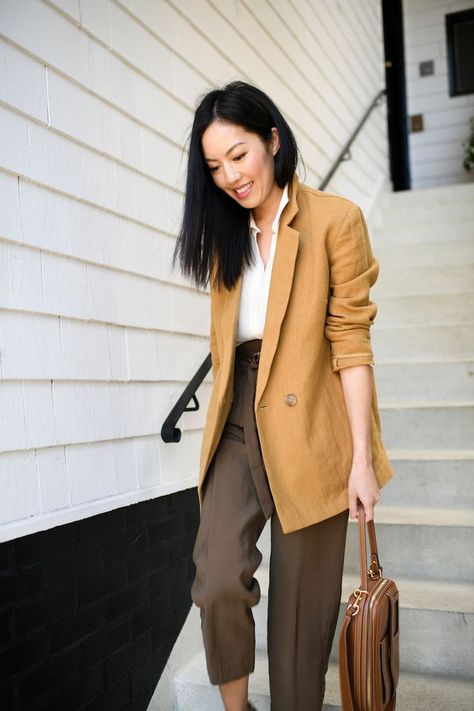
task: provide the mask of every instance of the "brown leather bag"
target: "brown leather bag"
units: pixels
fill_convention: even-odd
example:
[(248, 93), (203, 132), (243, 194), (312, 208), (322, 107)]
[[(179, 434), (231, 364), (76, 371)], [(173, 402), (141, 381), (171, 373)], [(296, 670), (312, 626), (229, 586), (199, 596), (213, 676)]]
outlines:
[(374, 520), (367, 521), (371, 553), (371, 565), (367, 569), (366, 533), (365, 513), (362, 504), (358, 501), (358, 514), (361, 579), (360, 587), (350, 594), (346, 610), (339, 642), (339, 668), (342, 705), (343, 711), (394, 711), (396, 704), (396, 691), (399, 675), (399, 591), (394, 581), (383, 577), (378, 555)]

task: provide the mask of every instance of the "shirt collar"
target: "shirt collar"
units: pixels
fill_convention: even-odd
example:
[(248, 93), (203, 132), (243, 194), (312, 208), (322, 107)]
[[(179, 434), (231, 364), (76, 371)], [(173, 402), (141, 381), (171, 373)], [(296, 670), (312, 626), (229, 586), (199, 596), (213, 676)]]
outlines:
[[(279, 206), (275, 217), (272, 223), (272, 232), (277, 234), (279, 220), (282, 212), (287, 203), (289, 202), (288, 191), (289, 184), (287, 183), (284, 187)], [(250, 212), (250, 218), (249, 222), (250, 228), (253, 232), (255, 234), (260, 231), (255, 221), (251, 209)]]

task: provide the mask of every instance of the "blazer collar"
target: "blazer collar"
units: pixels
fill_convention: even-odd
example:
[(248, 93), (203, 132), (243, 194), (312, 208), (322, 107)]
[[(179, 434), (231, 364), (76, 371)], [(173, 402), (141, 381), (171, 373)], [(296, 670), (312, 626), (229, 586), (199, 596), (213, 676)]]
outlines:
[[(295, 172), (288, 186), (288, 200), (281, 214), (271, 276), (265, 321), (256, 387), (255, 407), (258, 405), (268, 379), (272, 362), (275, 354), (282, 323), (287, 307), (290, 295), (299, 243), (299, 231), (289, 226), (299, 209), (297, 200), (300, 181)], [(223, 361), (231, 371), (236, 344), (236, 336), (242, 284), (242, 272), (232, 290), (227, 291), (220, 322), (224, 348)]]

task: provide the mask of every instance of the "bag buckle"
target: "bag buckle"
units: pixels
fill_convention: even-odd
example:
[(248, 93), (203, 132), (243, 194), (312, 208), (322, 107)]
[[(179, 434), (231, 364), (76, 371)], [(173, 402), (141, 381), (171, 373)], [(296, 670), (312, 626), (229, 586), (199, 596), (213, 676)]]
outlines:
[(351, 606), (355, 610), (352, 614), (351, 617), (356, 615), (358, 613), (359, 609), (359, 603), (363, 593), (368, 594), (368, 591), (366, 590), (361, 589), (357, 588), (353, 593), (356, 597), (356, 598), (353, 602), (349, 604), (347, 609), (351, 608)]

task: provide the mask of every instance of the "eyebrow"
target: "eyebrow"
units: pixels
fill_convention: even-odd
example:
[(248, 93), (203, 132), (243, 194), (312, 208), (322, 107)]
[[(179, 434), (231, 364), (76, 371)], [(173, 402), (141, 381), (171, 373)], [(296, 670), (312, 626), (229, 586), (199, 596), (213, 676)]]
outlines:
[[(244, 141), (240, 141), (235, 144), (230, 148), (228, 150), (225, 155), (229, 155), (233, 149), (239, 145), (247, 143)], [(206, 162), (217, 161), (217, 159), (205, 158)]]

